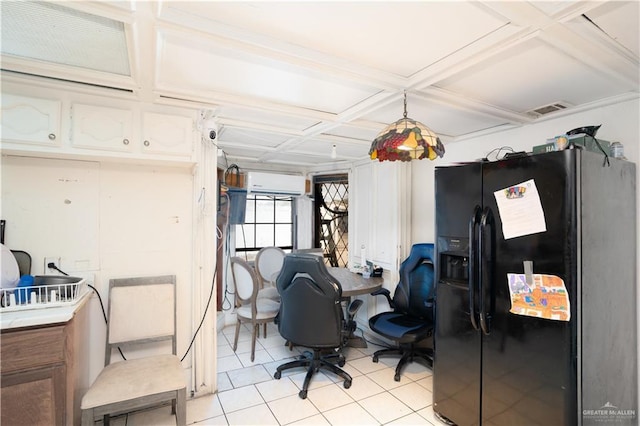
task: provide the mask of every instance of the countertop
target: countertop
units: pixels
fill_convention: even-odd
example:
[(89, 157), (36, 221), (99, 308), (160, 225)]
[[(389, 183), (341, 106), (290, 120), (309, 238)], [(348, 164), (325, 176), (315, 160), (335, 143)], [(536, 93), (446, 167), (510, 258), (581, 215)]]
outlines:
[(46, 325), (67, 322), (72, 319), (76, 311), (80, 309), (90, 298), (91, 292), (87, 291), (75, 301), (63, 306), (55, 306), (4, 312), (0, 308), (0, 329), (3, 331), (11, 329)]

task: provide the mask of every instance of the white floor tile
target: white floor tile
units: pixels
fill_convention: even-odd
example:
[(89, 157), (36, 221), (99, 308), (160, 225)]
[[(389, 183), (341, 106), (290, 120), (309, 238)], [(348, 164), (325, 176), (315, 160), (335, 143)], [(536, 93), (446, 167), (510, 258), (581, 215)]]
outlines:
[(430, 391), (433, 392), (433, 377), (434, 376), (430, 375), (415, 382), (424, 387)]
[(409, 426), (418, 425), (432, 426), (432, 423), (431, 423), (416, 413), (412, 413), (408, 415), (401, 418), (385, 424), (388, 425), (405, 425)]
[[(401, 377), (406, 377), (413, 381), (416, 381), (432, 375), (432, 370), (422, 363), (422, 362), (418, 361), (416, 362), (408, 363), (403, 369), (401, 373)], [(395, 365), (393, 368), (395, 369)]]
[(250, 367), (246, 367), (229, 371), (227, 373), (235, 389), (238, 388), (253, 384), (271, 380), (272, 377), (261, 364)]
[(256, 406), (236, 411), (228, 414), (227, 419), (229, 425), (273, 425), (277, 424), (277, 421), (269, 408), (266, 404), (261, 404)]
[(202, 422), (207, 419), (214, 418), (218, 416), (224, 415), (223, 410), (218, 398), (218, 394), (214, 394), (188, 400), (187, 403), (187, 425), (196, 422)]
[(226, 414), (246, 408), (262, 404), (265, 402), (255, 386), (251, 385), (219, 393), (218, 398), (223, 409)]
[(277, 361), (287, 359), (299, 353), (291, 351), (288, 347), (284, 346), (276, 346), (265, 349), (273, 359)]
[(318, 388), (308, 392), (308, 396), (307, 397), (320, 412), (329, 410), (355, 402), (353, 398), (352, 398), (346, 393), (341, 384), (333, 384), (331, 385)]
[(217, 346), (217, 357), (219, 358), (233, 355), (235, 354), (230, 344), (226, 343), (222, 344)]
[(259, 340), (262, 346), (266, 349), (276, 348), (277, 347), (286, 348), (286, 340), (281, 337), (277, 331), (274, 333), (268, 330), (267, 338), (260, 338)]
[(363, 374), (367, 374), (384, 369), (389, 368), (384, 364), (379, 362), (375, 364), (370, 357), (364, 357), (350, 361), (349, 362), (349, 366), (355, 368)]
[(325, 417), (321, 414), (317, 414), (317, 415), (306, 418), (289, 424), (290, 425), (298, 425), (303, 426), (301, 425), (316, 426), (321, 426), (330, 425), (330, 424)]
[(361, 406), (357, 403), (352, 403), (323, 413), (332, 426), (368, 425), (377, 425), (380, 423), (373, 417)]
[(388, 368), (385, 369), (373, 372), (367, 375), (368, 377), (386, 390), (394, 389), (407, 383), (412, 383), (409, 379), (401, 377), (401, 382), (396, 382), (394, 378), (395, 374), (395, 370)]
[(301, 399), (297, 394), (266, 403), (269, 407), (275, 416), (280, 425), (284, 425), (310, 417), (320, 413), (308, 399)]
[[(321, 387), (330, 385), (334, 383), (325, 373), (324, 375), (324, 370), (320, 370), (319, 372), (314, 373), (309, 383), (308, 390), (316, 389)], [(289, 376), (292, 381), (301, 389), (302, 389), (307, 372), (307, 370), (296, 369), (293, 371), (298, 371), (300, 373)]]
[(366, 376), (362, 375), (356, 378), (353, 378), (352, 384), (350, 388), (344, 390), (348, 395), (356, 401), (381, 393), (385, 391), (382, 387), (377, 384), (372, 380)]
[(233, 386), (226, 372), (222, 372), (217, 374), (217, 393), (222, 392), (231, 389), (233, 389)]
[(242, 353), (238, 353), (237, 356), (243, 366), (248, 367), (256, 365), (260, 365), (274, 361), (274, 360), (269, 354), (266, 350), (259, 350), (257, 347), (254, 355), (254, 359), (255, 360), (251, 361), (251, 352)]
[(436, 416), (433, 410), (433, 406), (431, 405), (417, 412), (420, 416), (424, 418), (432, 424), (436, 426), (445, 426), (448, 424), (439, 420)]
[(413, 412), (410, 408), (392, 395), (386, 392), (359, 401), (358, 403), (372, 416), (380, 423), (384, 424), (400, 418)]
[(259, 383), (255, 385), (258, 390), (266, 401), (268, 402), (293, 395), (297, 395), (300, 389), (287, 377), (283, 377), (278, 380), (274, 379), (270, 381)]
[(218, 358), (217, 361), (217, 369), (218, 373), (225, 372), (238, 369), (243, 367), (239, 359), (234, 355), (226, 357)]
[[(252, 364), (249, 360), (251, 333), (245, 323), (241, 326), (240, 341), (236, 353), (230, 352), (235, 325), (225, 327), (218, 335), (218, 394), (187, 401), (187, 422), (192, 425), (233, 425), (237, 424), (304, 425), (424, 425), (445, 426), (434, 416), (432, 405), (433, 376), (431, 370), (419, 362), (408, 363), (403, 370), (400, 383), (393, 380), (399, 357), (380, 358), (380, 362), (373, 363), (370, 355), (381, 347), (370, 343), (367, 348), (346, 348), (344, 352), (347, 362), (343, 368), (354, 378), (349, 389), (343, 389), (343, 379), (323, 369), (312, 377), (307, 397), (304, 401), (298, 395), (306, 374), (306, 369), (300, 368), (283, 371), (280, 381), (272, 378), (278, 366), (295, 359), (308, 348), (296, 347), (291, 352), (273, 324), (268, 325), (267, 338), (260, 337), (256, 344), (256, 359)], [(175, 424), (175, 418), (167, 407), (164, 411), (139, 412), (128, 419), (127, 426)], [(125, 426), (125, 416), (113, 418), (112, 425)]]
[(409, 407), (414, 411), (420, 410), (432, 404), (433, 395), (430, 391), (416, 383), (412, 382), (391, 390), (389, 392)]

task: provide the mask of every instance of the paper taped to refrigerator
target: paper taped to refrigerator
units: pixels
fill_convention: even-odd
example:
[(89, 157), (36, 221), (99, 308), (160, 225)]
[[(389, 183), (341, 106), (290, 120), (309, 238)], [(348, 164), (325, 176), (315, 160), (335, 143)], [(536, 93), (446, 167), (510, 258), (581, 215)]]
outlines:
[(507, 273), (508, 283), (511, 301), (511, 307), (510, 312), (515, 314), (561, 321), (569, 321), (571, 316), (570, 302), (564, 282), (560, 277), (554, 275), (536, 274), (531, 275), (533, 279), (531, 286), (527, 283), (525, 274)]
[(546, 223), (538, 191), (534, 180), (532, 179), (494, 192), (494, 196), (496, 200), (502, 224), (504, 238), (508, 239), (547, 231), (546, 230)]

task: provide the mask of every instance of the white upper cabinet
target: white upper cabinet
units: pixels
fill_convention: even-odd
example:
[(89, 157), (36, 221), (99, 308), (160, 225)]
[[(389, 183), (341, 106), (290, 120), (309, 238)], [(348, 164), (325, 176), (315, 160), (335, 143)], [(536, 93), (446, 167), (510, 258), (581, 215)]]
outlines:
[(137, 102), (133, 100), (44, 87), (32, 87), (21, 84), (9, 84), (9, 89), (1, 95), (2, 106), (0, 140), (3, 154), (63, 158), (80, 158), (93, 161), (106, 161), (110, 162), (131, 161), (189, 166), (194, 164), (197, 132), (194, 125), (197, 115), (196, 110)]
[(350, 204), (349, 243), (351, 257), (351, 264), (362, 262), (362, 254), (369, 261), (386, 269), (393, 271), (397, 270), (400, 260), (404, 254), (404, 248), (408, 240), (408, 230), (410, 226), (408, 219), (403, 212), (408, 210), (410, 189), (408, 183), (409, 165), (398, 162), (368, 162), (354, 167), (350, 183), (350, 192), (355, 195)]
[(2, 108), (0, 134), (3, 141), (14, 141), (24, 143), (52, 146), (61, 145), (61, 102), (56, 100), (27, 97), (2, 93)]
[(132, 152), (134, 139), (133, 130), (133, 112), (125, 109), (102, 107), (91, 105), (73, 104), (71, 108), (71, 142), (74, 147), (124, 152)]
[(142, 138), (142, 151), (146, 153), (155, 154), (164, 154), (186, 156), (191, 156), (192, 152), (192, 132), (193, 126), (191, 118), (178, 116), (148, 112), (143, 113)]

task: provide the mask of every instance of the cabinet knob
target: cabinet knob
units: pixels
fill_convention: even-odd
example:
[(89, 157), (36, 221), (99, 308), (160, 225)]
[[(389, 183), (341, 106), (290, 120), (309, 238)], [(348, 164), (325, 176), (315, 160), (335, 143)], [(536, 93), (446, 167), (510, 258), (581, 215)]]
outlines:
[(56, 139), (56, 135), (54, 133), (50, 133), (48, 136), (48, 137), (50, 140), (54, 140)]
[(124, 145), (128, 145), (129, 144), (129, 140), (127, 139), (123, 139), (123, 143)]
[(145, 147), (146, 146), (148, 147), (150, 144), (151, 143), (147, 140), (146, 139), (143, 143)]

